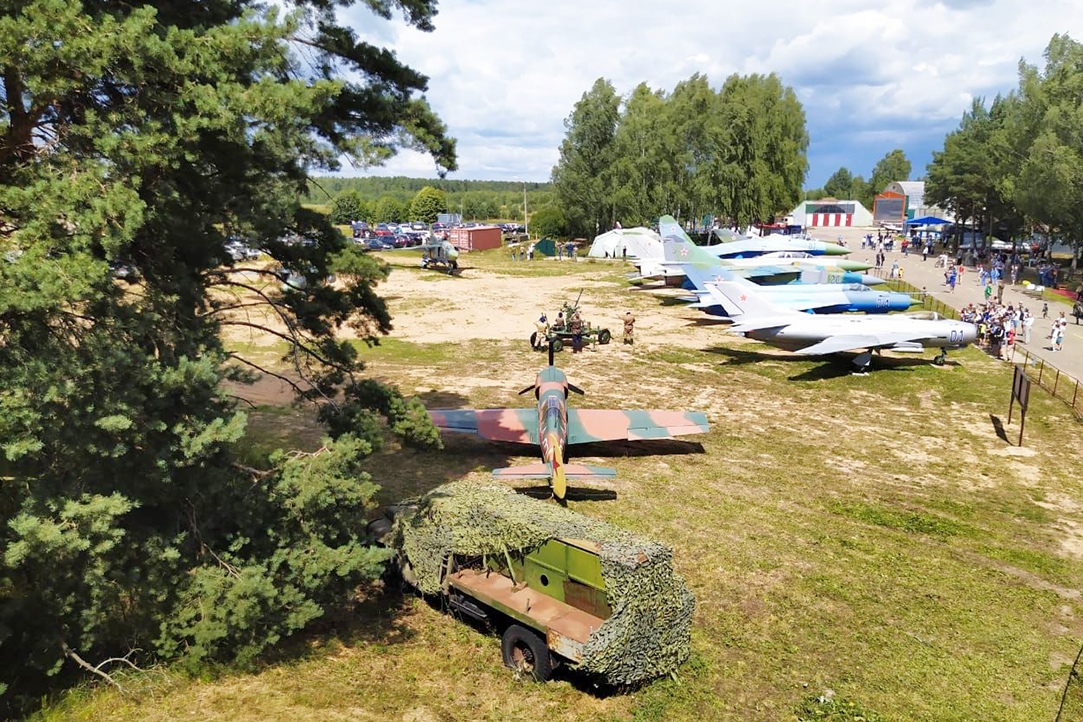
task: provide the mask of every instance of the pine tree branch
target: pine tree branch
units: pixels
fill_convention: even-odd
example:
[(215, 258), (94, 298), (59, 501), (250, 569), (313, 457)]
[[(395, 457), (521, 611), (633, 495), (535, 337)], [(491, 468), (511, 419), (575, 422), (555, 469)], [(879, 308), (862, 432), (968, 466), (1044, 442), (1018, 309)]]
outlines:
[(143, 671), (126, 657), (138, 650), (131, 650), (128, 654), (123, 657), (116, 657), (105, 660), (96, 666), (92, 666), (67, 645), (66, 641), (62, 641), (61, 646), (65, 656), (71, 659), (80, 667), (91, 673), (100, 677), (124, 695), (134, 697), (108, 673), (102, 671), (101, 667), (112, 662), (124, 662), (137, 671)]

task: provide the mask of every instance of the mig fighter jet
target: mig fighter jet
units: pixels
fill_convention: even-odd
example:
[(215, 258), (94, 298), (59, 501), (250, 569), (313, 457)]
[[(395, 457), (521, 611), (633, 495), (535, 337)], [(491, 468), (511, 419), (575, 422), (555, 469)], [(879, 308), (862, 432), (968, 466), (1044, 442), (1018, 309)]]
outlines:
[(536, 408), (458, 409), (434, 409), (429, 411), (434, 424), (443, 431), (473, 434), (489, 440), (540, 446), (541, 464), (493, 469), (493, 477), (517, 479), (547, 479), (556, 500), (563, 502), (567, 492), (567, 480), (596, 480), (614, 478), (615, 469), (568, 463), (567, 446), (597, 442), (671, 439), (677, 436), (707, 433), (710, 427), (704, 413), (698, 412), (643, 410), (592, 410), (567, 408), (568, 392), (583, 394), (582, 390), (569, 382), (565, 374), (553, 365), (551, 354), (550, 365), (539, 372), (533, 384), (518, 393), (523, 394), (533, 391), (537, 401)]
[(809, 356), (826, 355), (849, 351), (862, 351), (852, 362), (862, 372), (870, 365), (872, 351), (886, 350), (921, 353), (926, 348), (940, 348), (940, 353), (933, 361), (937, 364), (943, 364), (948, 349), (962, 348), (976, 340), (977, 330), (974, 324), (945, 319), (925, 319), (901, 314), (881, 316), (843, 315), (812, 315), (783, 308), (769, 301), (756, 289), (730, 281), (705, 284), (712, 300), (722, 306), (735, 325), (728, 330), (773, 346)]

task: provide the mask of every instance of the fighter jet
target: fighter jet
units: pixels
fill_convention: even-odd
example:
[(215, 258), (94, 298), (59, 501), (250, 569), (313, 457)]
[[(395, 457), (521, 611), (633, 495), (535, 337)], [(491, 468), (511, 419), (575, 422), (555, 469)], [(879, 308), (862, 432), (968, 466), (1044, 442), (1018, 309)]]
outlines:
[(571, 445), (610, 441), (632, 441), (654, 439), (671, 439), (677, 436), (706, 433), (710, 427), (703, 412), (628, 410), (586, 410), (566, 407), (569, 392), (584, 394), (582, 390), (569, 382), (565, 374), (553, 365), (551, 354), (550, 365), (539, 372), (533, 384), (518, 392), (523, 394), (533, 391), (537, 401), (536, 408), (506, 408), (475, 410), (451, 409), (434, 409), (429, 411), (434, 424), (443, 431), (470, 433), (490, 440), (540, 446), (541, 464), (494, 469), (493, 477), (519, 479), (547, 479), (556, 500), (563, 502), (567, 492), (567, 480), (594, 480), (614, 478), (615, 469), (568, 463), (567, 447)]
[[(883, 313), (906, 310), (916, 303), (909, 294), (903, 293), (875, 291), (861, 284), (807, 283), (803, 284), (769, 285), (759, 287), (758, 291), (775, 304), (791, 310), (823, 313), (861, 312), (870, 313)], [(711, 297), (705, 286), (707, 282), (730, 281), (758, 288), (743, 279), (736, 278), (727, 268), (718, 265), (718, 261), (684, 238), (670, 236), (664, 239), (664, 251), (667, 263), (675, 263), (677, 268), (686, 275), (695, 295), (693, 307), (701, 308), (711, 315), (726, 316), (725, 311)]]
[[(749, 258), (775, 252), (802, 252), (817, 256), (825, 255), (836, 256), (850, 253), (850, 249), (840, 245), (815, 240), (797, 239), (782, 235), (771, 235), (764, 237), (752, 237), (703, 247), (706, 251), (720, 258)], [(660, 234), (664, 238), (667, 234), (660, 226)]]
[(942, 351), (933, 360), (938, 365), (943, 364), (948, 350), (964, 347), (975, 340), (978, 331), (973, 324), (944, 319), (922, 319), (902, 314), (879, 317), (857, 315), (851, 316), (832, 316), (810, 315), (783, 308), (767, 300), (758, 290), (730, 281), (705, 284), (712, 300), (721, 305), (736, 324), (729, 330), (774, 346), (808, 356), (825, 355), (848, 351), (863, 351), (852, 362), (862, 372), (870, 366), (872, 352), (887, 349), (896, 351), (921, 353), (925, 348), (938, 348)]
[(436, 270), (441, 270), (451, 275), (455, 274), (458, 269), (459, 250), (449, 242), (445, 240), (427, 240), (424, 244), (417, 246), (406, 246), (402, 248), (388, 249), (390, 251), (422, 251), (421, 267)]
[[(707, 252), (713, 247), (697, 247), (672, 216), (665, 215), (660, 218), (659, 229), (663, 238), (672, 237), (680, 238), (700, 251), (700, 257), (704, 262), (719, 265), (761, 285), (815, 283), (861, 283), (865, 285), (877, 285), (884, 282), (872, 275), (853, 272), (867, 270), (870, 266), (864, 263), (843, 259), (815, 257), (804, 251), (776, 251), (750, 258), (719, 258)], [(630, 279), (636, 281), (664, 279), (668, 286), (688, 286), (683, 272), (672, 265), (672, 259), (643, 259), (636, 262), (640, 274)]]

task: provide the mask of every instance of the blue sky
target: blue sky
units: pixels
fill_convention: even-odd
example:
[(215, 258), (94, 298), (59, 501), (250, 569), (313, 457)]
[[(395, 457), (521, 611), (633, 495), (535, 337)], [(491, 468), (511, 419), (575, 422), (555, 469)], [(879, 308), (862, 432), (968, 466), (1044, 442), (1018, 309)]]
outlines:
[[(432, 33), (418, 32), (396, 18), (387, 22), (358, 7), (343, 11), (343, 19), (368, 40), (393, 50), (400, 59), (429, 77), (428, 99), (458, 140), (459, 168), (450, 178), (548, 180), (564, 131), (563, 120), (597, 77), (606, 77), (626, 96), (639, 81), (667, 90), (694, 73), (704, 73), (716, 87), (731, 73), (774, 72), (796, 91), (806, 111), (810, 140), (807, 187), (818, 187), (841, 165), (867, 177), (878, 158), (900, 146), (912, 161), (914, 178), (924, 174), (924, 168), (974, 97), (990, 97), (1015, 87), (1019, 59), (1041, 65), (1043, 50), (1054, 32), (1083, 34), (1083, 2), (1059, 0), (900, 0), (876, 4), (861, 0), (762, 0), (756, 3), (689, 0), (679, 3), (638, 0), (548, 0), (544, 3), (491, 0), (443, 0)], [(342, 175), (435, 176), (434, 162), (419, 153), (402, 152), (381, 168), (343, 168)]]

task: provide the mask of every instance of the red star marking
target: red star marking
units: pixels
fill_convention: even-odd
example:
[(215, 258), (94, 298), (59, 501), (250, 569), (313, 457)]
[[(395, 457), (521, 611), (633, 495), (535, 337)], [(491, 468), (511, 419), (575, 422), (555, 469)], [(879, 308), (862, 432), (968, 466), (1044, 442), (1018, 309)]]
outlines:
[(723, 280), (721, 276), (720, 275), (716, 275), (715, 279), (713, 280), (717, 283), (721, 283)]
[(740, 298), (742, 301), (746, 301), (747, 300), (747, 296), (743, 294), (742, 294)]
[(688, 249), (682, 247), (679, 251), (679, 255), (683, 256), (687, 256), (688, 252)]

